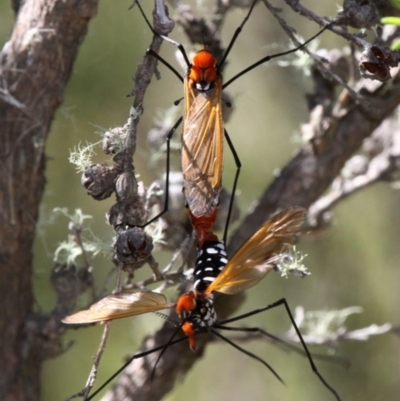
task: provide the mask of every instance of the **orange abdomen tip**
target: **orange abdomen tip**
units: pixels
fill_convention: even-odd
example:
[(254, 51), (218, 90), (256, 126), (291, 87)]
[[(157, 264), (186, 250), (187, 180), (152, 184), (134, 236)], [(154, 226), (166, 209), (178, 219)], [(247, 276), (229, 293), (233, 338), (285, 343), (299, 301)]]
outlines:
[(189, 345), (192, 351), (196, 351), (197, 348), (196, 343), (195, 336), (195, 332), (191, 323), (187, 322), (183, 324), (182, 329), (184, 333), (185, 333), (189, 340)]
[(196, 307), (196, 296), (194, 291), (191, 291), (187, 293), (180, 296), (177, 302), (176, 307), (176, 311), (179, 316), (185, 315), (185, 312), (189, 312), (193, 311)]
[(216, 219), (217, 213), (217, 209), (215, 209), (210, 216), (203, 216), (197, 217), (193, 215), (189, 208), (188, 209), (192, 224), (195, 228), (197, 234), (198, 240), (198, 247), (202, 249), (204, 242), (209, 241), (218, 241), (218, 237), (212, 232), (212, 226)]

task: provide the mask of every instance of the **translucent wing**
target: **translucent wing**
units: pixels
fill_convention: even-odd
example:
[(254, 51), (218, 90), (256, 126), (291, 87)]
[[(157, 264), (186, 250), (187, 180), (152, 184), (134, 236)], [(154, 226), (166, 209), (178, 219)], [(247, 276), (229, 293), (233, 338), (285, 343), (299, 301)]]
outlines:
[(215, 87), (205, 92), (200, 92), (191, 87), (186, 77), (185, 80), (185, 106), (182, 141), (182, 168), (184, 179), (184, 191), (188, 206), (194, 216), (210, 216), (218, 205), (220, 192), (223, 160), (223, 137), (224, 133), (221, 109), (221, 81), (219, 80), (215, 83)]
[(63, 319), (62, 322), (69, 324), (80, 324), (104, 321), (142, 314), (149, 312), (153, 312), (173, 307), (174, 303), (167, 303), (167, 300), (165, 296), (161, 294), (152, 292), (139, 292), (135, 293), (126, 293), (114, 294), (106, 297), (94, 304), (87, 310), (80, 311)]
[(210, 293), (215, 291), (227, 294), (234, 294), (251, 287), (258, 283), (274, 266), (272, 262), (274, 256), (282, 252), (288, 245), (292, 245), (296, 239), (305, 218), (306, 211), (302, 208), (296, 207), (287, 210), (276, 215), (262, 226), (236, 253), (229, 261), (217, 278), (206, 288), (206, 293)]

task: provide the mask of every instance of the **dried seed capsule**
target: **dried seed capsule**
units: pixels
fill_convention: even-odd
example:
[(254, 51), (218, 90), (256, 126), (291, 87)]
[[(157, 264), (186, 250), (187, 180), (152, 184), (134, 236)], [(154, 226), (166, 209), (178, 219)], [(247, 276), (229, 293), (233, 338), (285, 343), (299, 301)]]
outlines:
[(114, 191), (115, 180), (118, 174), (118, 170), (114, 167), (103, 164), (93, 164), (86, 169), (82, 176), (81, 181), (83, 185), (86, 189), (88, 194), (97, 200), (103, 200), (111, 196)]
[(144, 230), (138, 227), (133, 227), (117, 233), (117, 238), (114, 245), (114, 253), (113, 258), (115, 262), (122, 265), (124, 270), (128, 271), (137, 269), (144, 265), (150, 256), (153, 249), (153, 245), (152, 238), (144, 232)]

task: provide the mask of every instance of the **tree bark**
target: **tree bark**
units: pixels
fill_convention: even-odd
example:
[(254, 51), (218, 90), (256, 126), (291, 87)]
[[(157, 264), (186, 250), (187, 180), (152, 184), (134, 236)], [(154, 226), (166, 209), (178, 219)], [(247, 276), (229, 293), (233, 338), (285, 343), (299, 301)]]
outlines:
[(0, 55), (0, 122), (1, 159), (0, 194), (0, 255), (1, 271), (0, 292), (1, 296), (0, 321), (0, 355), (3, 362), (0, 366), (0, 399), (7, 401), (39, 400), (40, 394), (40, 381), (41, 363), (43, 359), (42, 345), (43, 337), (31, 336), (29, 319), (33, 311), (34, 298), (32, 286), (32, 250), (39, 207), (45, 184), (45, 145), (55, 112), (62, 102), (65, 87), (70, 77), (79, 47), (85, 37), (90, 20), (96, 15), (98, 0), (59, 1), (55, 0), (26, 0), (19, 10), (9, 41), (5, 45)]

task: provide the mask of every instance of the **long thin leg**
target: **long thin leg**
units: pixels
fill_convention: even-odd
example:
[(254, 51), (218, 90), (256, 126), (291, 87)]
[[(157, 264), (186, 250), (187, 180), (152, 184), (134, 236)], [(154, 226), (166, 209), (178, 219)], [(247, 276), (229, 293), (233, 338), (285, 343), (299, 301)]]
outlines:
[(257, 1), (258, 0), (254, 0), (246, 16), (239, 27), (236, 29), (234, 34), (222, 58), (218, 64), (217, 68), (220, 70), (225, 62), (232, 48), (243, 28), (245, 24), (249, 18), (252, 12)]
[(255, 63), (246, 68), (234, 76), (222, 85), (222, 89), (224, 89), (237, 79), (248, 72), (260, 65), (271, 60), (271, 59), (287, 55), (296, 52), (304, 47), (320, 35), (327, 29), (332, 26), (335, 22), (331, 22), (316, 34), (306, 41), (297, 47), (280, 53), (272, 54), (274, 55), (269, 55), (261, 59)]
[[(191, 65), (183, 45), (166, 36), (160, 34), (155, 31), (144, 12), (138, 0), (135, 0), (135, 2), (139, 8), (140, 11), (146, 23), (154, 35), (172, 44), (178, 48), (182, 54), (188, 67)], [(176, 70), (172, 69), (173, 73), (174, 72)]]
[(330, 386), (320, 373), (314, 363), (309, 350), (294, 319), (288, 304), (285, 298), (283, 298), (269, 305), (238, 316), (233, 318), (227, 319), (219, 323), (219, 325), (223, 325), (243, 319), (260, 313), (279, 306), (284, 305), (286, 311), (306, 354), (310, 364), (312, 371), (317, 375), (320, 380), (329, 391), (335, 396), (338, 401), (342, 401), (340, 397), (334, 388)]
[(170, 143), (172, 136), (182, 121), (182, 117), (180, 117), (171, 129), (166, 138), (167, 149), (166, 162), (166, 168), (165, 191), (164, 209), (158, 214), (152, 218), (143, 225), (137, 227), (143, 228), (157, 220), (161, 216), (168, 211), (169, 199), (169, 184), (170, 162)]
[(155, 372), (157, 366), (163, 354), (167, 351), (168, 347), (174, 343), (175, 343), (173, 340), (178, 333), (182, 330), (182, 327), (183, 323), (177, 327), (170, 339), (163, 347), (159, 355), (158, 356), (151, 373), (150, 380), (152, 382), (154, 380)]
[(233, 342), (226, 337), (216, 331), (217, 330), (210, 329), (211, 332), (215, 335), (219, 337), (226, 342), (241, 352), (245, 354), (258, 361), (268, 368), (279, 381), (283, 384), (286, 384), (283, 380), (279, 375), (269, 364), (259, 357), (251, 352), (246, 350)]
[(163, 64), (172, 72), (177, 76), (179, 80), (183, 83), (183, 78), (179, 72), (169, 63), (156, 52), (152, 49), (150, 48), (148, 49), (147, 50), (147, 54), (149, 54), (155, 58)]
[(237, 184), (241, 169), (242, 165), (237, 153), (235, 149), (228, 133), (225, 129), (224, 131), (226, 140), (233, 156), (235, 162), (236, 168), (236, 172), (232, 189), (231, 198), (229, 203), (229, 207), (228, 211), (227, 218), (225, 225), (223, 237), (223, 241), (226, 245), (227, 240), (227, 236), (229, 227), (230, 219), (231, 217)]
[[(101, 391), (116, 377), (130, 364), (133, 360), (141, 358), (165, 348), (167, 344), (164, 344), (164, 345), (154, 348), (144, 352), (133, 355), (123, 366), (119, 369), (108, 379), (93, 393), (87, 398), (83, 401), (89, 401), (91, 400)], [(186, 340), (186, 337), (182, 337), (173, 341), (168, 341), (168, 346), (170, 346), (183, 341)]]
[[(298, 354), (303, 356), (307, 356), (306, 352), (301, 347), (301, 349), (294, 345), (286, 341), (279, 337), (267, 332), (259, 327), (239, 327), (223, 326), (215, 323), (213, 327), (222, 330), (243, 332), (258, 333), (272, 340), (272, 343), (280, 347), (284, 350), (288, 351), (292, 351)], [(347, 359), (340, 357), (328, 355), (317, 353), (312, 353), (313, 359), (336, 364), (346, 368), (349, 367), (349, 362)]]

